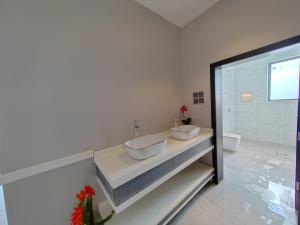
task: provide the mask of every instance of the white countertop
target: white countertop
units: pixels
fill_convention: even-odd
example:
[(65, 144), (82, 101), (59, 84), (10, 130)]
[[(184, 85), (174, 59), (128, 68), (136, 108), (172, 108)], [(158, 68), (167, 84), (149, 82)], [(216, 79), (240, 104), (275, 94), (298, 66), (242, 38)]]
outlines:
[(170, 132), (168, 131), (159, 134), (167, 138), (167, 142), (166, 147), (164, 152), (154, 156), (145, 160), (136, 160), (127, 155), (127, 154), (123, 148), (123, 144), (111, 147), (94, 152), (94, 161), (98, 168), (103, 174), (112, 187), (115, 188), (129, 181), (143, 173), (151, 169), (173, 157), (206, 140), (213, 136), (213, 130), (209, 128), (201, 128), (200, 134), (196, 137), (189, 140), (185, 141), (176, 140), (170, 137)]

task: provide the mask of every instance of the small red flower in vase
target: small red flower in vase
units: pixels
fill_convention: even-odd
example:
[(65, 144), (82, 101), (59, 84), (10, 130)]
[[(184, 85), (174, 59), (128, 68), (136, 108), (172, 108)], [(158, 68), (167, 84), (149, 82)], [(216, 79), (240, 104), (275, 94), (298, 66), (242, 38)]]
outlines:
[(182, 112), (183, 113), (188, 111), (187, 107), (184, 105), (180, 108), (181, 113)]
[(186, 125), (190, 124), (192, 120), (191, 117), (189, 117), (185, 118), (185, 112), (189, 111), (188, 110), (187, 106), (183, 105), (180, 109), (182, 116), (183, 119), (181, 120), (184, 125)]

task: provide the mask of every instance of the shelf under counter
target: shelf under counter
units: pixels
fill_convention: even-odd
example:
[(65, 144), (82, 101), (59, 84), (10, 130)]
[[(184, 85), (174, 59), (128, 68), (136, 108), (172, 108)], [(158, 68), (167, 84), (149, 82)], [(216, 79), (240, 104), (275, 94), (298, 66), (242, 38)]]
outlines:
[[(116, 213), (120, 213), (127, 208), (139, 200), (171, 178), (202, 157), (213, 150), (214, 146), (210, 146), (206, 148), (204, 144), (210, 145), (210, 141), (208, 139), (207, 141), (199, 144), (183, 154), (197, 153), (188, 159), (188, 160), (181, 164), (172, 163), (172, 159), (162, 165), (168, 164), (165, 167), (169, 167), (170, 162), (175, 168), (170, 170), (170, 172), (164, 174), (159, 170), (155, 170), (160, 167), (155, 168), (121, 186), (117, 189), (112, 189), (107, 182), (98, 169), (97, 181), (104, 193), (110, 204)], [(116, 204), (116, 200), (120, 200), (126, 193), (126, 200), (120, 203), (121, 204)], [(181, 155), (177, 156), (177, 157), (181, 158)], [(130, 194), (133, 190), (133, 192), (130, 196)]]
[(161, 185), (144, 197), (119, 214), (115, 214), (111, 220), (106, 225), (142, 225), (166, 225), (176, 214), (179, 211), (189, 202), (200, 189), (212, 179), (215, 170), (212, 167), (202, 163), (195, 162)]

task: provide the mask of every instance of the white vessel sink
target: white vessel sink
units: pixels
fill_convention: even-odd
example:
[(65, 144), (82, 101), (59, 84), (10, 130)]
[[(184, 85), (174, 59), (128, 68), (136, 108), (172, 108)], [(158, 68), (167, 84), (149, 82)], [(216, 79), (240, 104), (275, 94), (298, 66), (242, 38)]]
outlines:
[(192, 125), (182, 125), (177, 127), (171, 128), (171, 136), (176, 139), (181, 140), (186, 140), (190, 139), (199, 135), (200, 131), (200, 127)]
[(147, 135), (145, 136), (136, 138), (125, 142), (124, 144), (124, 148), (128, 154), (130, 156), (135, 159), (142, 160), (142, 159), (146, 159), (162, 152), (163, 152), (167, 141), (166, 139), (160, 136), (156, 135)]

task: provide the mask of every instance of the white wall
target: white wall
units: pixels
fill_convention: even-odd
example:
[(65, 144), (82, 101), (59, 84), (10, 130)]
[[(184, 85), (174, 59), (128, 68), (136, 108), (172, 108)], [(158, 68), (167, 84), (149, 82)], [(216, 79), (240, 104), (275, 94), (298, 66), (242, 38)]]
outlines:
[[(140, 119), (142, 135), (169, 129), (173, 124), (173, 113), (178, 111), (182, 102), (181, 93), (180, 60), (180, 36), (179, 29), (134, 1), (126, 0), (3, 0), (0, 4), (0, 133), (0, 169), (2, 174), (84, 151), (91, 147), (102, 148), (118, 144), (133, 137), (133, 119)], [(75, 202), (74, 194), (87, 183), (97, 186), (95, 182), (95, 167), (91, 159), (67, 167), (5, 185), (5, 191), (9, 225), (38, 225), (69, 224), (69, 215)], [(98, 198), (104, 197), (97, 188)]]
[(140, 118), (143, 133), (156, 132), (170, 127), (174, 112), (178, 111), (181, 101), (181, 91), (179, 44), (179, 29), (138, 4), (129, 0), (91, 0), (87, 1), (73, 0), (3, 0), (0, 9), (0, 28), (1, 32), (0, 45), (0, 101), (1, 105), (0, 118), (0, 171), (4, 173), (54, 159), (80, 152), (91, 146), (106, 147), (124, 141), (132, 136), (132, 121)]
[[(295, 46), (294, 48), (285, 50), (248, 62), (222, 69), (222, 81), (226, 84), (231, 82), (231, 93), (230, 97), (234, 99), (234, 107), (235, 111), (234, 115), (225, 112), (223, 115), (224, 127), (228, 124), (234, 124), (234, 133), (239, 134), (243, 137), (255, 140), (287, 145), (295, 146), (296, 142), (297, 116), (297, 100), (275, 101), (267, 101), (267, 75), (268, 63), (286, 58), (300, 55), (300, 46)], [(246, 92), (252, 92), (252, 102), (241, 102), (241, 94)], [(223, 103), (224, 111), (233, 106), (228, 104), (225, 94), (229, 92), (225, 85), (223, 96)]]
[[(222, 0), (212, 7), (206, 12), (195, 20), (183, 28), (181, 33), (182, 45), (182, 67), (184, 98), (184, 103), (190, 108), (190, 112), (194, 122), (203, 126), (211, 126), (210, 93), (210, 64), (229, 57), (295, 36), (300, 34), (300, 25), (299, 27), (300, 15), (299, 11), (300, 5), (300, 0), (250, 0)], [(193, 105), (191, 96), (194, 90), (204, 90), (206, 97), (206, 104)]]
[(222, 104), (223, 114), (222, 112), (223, 118), (223, 132), (226, 133), (235, 133), (235, 129), (236, 123), (235, 125), (236, 120), (235, 117), (236, 117), (235, 113), (236, 109), (235, 98), (235, 87), (236, 89), (235, 82), (235, 74), (233, 70), (228, 68), (226, 69), (222, 69)]

